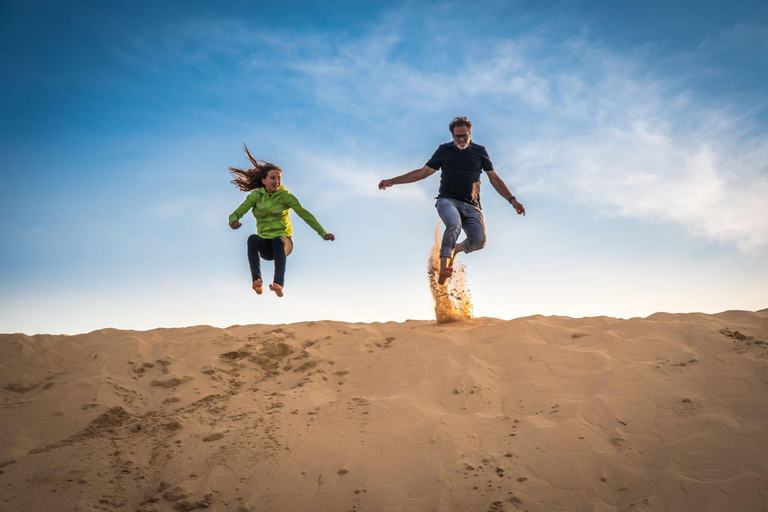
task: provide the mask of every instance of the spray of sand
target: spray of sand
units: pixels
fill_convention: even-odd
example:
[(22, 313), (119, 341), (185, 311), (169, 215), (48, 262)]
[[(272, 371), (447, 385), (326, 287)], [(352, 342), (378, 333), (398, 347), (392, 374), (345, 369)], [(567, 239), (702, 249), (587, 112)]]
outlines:
[(439, 254), (441, 242), (441, 223), (437, 224), (435, 231), (435, 243), (431, 251), (428, 264), (428, 275), (432, 294), (435, 304), (435, 315), (438, 323), (444, 323), (458, 321), (472, 317), (472, 308), (470, 292), (467, 286), (465, 265), (455, 260), (453, 267), (454, 271), (452, 277), (448, 280), (445, 286), (438, 285), (439, 269)]

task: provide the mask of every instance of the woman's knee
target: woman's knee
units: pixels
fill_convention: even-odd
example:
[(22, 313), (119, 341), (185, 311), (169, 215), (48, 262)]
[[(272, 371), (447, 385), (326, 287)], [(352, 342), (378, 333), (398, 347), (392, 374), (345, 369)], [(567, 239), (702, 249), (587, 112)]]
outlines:
[(279, 237), (282, 241), (284, 252), (286, 257), (288, 256), (292, 253), (293, 247), (293, 243), (291, 238), (289, 237)]

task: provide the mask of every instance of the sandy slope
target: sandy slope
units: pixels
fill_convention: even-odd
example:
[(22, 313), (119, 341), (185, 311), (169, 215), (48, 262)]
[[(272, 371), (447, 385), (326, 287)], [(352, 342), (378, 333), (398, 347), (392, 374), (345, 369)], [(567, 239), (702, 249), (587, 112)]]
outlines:
[(315, 322), (278, 326), (194, 327), (143, 332), (104, 330), (77, 336), (0, 335), (0, 472), (0, 511), (136, 510), (299, 511), (433, 511), (611, 511), (765, 511), (768, 506), (768, 347), (768, 310), (717, 314), (659, 314), (643, 319), (532, 317), (506, 321), (483, 318), (450, 325), (423, 321), (377, 324)]

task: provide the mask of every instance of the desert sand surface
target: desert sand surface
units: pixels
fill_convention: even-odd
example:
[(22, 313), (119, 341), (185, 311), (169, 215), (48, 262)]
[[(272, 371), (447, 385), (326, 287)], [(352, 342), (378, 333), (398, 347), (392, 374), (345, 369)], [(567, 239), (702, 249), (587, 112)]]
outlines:
[(367, 324), (326, 321), (291, 324), (234, 326), (224, 329), (202, 326), (141, 332), (107, 329), (76, 336), (7, 334), (0, 336), (0, 511), (236, 511), (766, 511), (768, 497), (768, 310), (697, 314), (659, 314), (625, 320), (610, 318), (529, 317), (506, 321), (486, 317), (441, 325), (431, 320)]

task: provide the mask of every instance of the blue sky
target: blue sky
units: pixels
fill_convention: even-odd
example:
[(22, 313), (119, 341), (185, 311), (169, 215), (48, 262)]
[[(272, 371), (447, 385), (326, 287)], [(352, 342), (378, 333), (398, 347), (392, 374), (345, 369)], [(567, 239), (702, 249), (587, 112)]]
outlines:
[[(425, 268), (438, 218), (433, 207), (439, 177), (378, 192), (377, 181), (423, 166), (438, 145), (449, 140), (447, 123), (458, 114), (473, 120), (473, 140), (487, 147), (497, 170), (529, 212), (521, 218), (484, 181), (482, 195), (489, 240), (485, 250), (464, 257), (476, 315), (511, 318), (532, 314), (642, 316), (658, 311), (685, 312), (768, 308), (768, 5), (764, 2), (475, 2), (288, 2), (75, 2), (5, 2), (0, 8), (1, 119), (0, 332), (77, 333), (104, 327), (143, 329), (165, 326), (277, 323), (319, 319), (378, 321), (433, 318)], [(338, 240), (325, 243), (294, 214), (295, 252), (289, 257), (285, 299), (250, 291), (244, 240), (256, 227), (249, 215), (240, 231), (229, 230), (226, 219), (245, 197), (230, 182), (226, 167), (247, 165), (240, 143), (246, 142), (254, 155), (282, 166), (284, 183)]]

